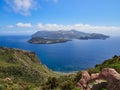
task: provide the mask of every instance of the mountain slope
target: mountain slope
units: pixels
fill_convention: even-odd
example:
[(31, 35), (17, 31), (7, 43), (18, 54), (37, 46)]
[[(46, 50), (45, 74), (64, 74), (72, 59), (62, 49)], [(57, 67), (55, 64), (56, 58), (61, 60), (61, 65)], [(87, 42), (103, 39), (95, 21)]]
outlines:
[[(5, 84), (5, 85), (3, 85), (4, 89), (5, 87), (7, 88), (5, 90), (11, 86), (8, 84), (6, 87), (6, 80), (7, 80), (9, 84), (11, 81), (13, 85), (15, 82), (18, 88), (26, 86), (28, 87), (29, 85), (26, 84), (31, 83), (30, 85), (33, 85), (38, 84), (38, 86), (42, 85), (40, 84), (46, 81), (48, 77), (57, 75), (49, 69), (44, 65), (43, 65), (37, 57), (34, 52), (27, 51), (16, 49), (5, 48), (1, 47), (0, 50), (0, 82), (1, 80), (0, 84), (4, 84)], [(10, 79), (10, 82), (9, 81)], [(5, 83), (4, 82), (5, 80)]]

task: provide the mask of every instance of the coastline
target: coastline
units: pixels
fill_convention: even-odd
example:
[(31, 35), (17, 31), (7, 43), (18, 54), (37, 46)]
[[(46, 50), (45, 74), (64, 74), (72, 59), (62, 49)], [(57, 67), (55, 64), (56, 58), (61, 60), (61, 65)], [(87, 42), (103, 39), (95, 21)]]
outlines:
[(75, 74), (78, 72), (80, 71), (78, 71), (66, 72), (56, 71), (52, 71), (58, 74), (64, 75), (68, 75)]

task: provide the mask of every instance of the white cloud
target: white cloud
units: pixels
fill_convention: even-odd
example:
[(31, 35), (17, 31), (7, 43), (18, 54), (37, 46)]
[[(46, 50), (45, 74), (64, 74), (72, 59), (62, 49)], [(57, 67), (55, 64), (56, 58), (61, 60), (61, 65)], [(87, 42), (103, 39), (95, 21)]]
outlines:
[(43, 24), (39, 23), (38, 25), (37, 23), (37, 27), (44, 30), (62, 30), (60, 29), (65, 30), (69, 30), (73, 29), (80, 30), (85, 30), (83, 31), (88, 30), (99, 30), (97, 31), (104, 30), (120, 30), (120, 27), (116, 26), (100, 26), (85, 24), (77, 24), (69, 25), (55, 24)]
[[(27, 16), (31, 14), (31, 12), (30, 14), (31, 10), (35, 10), (39, 8), (37, 7), (40, 7), (40, 3), (39, 0), (5, 0), (5, 2), (6, 2), (8, 6), (6, 7), (11, 8), (12, 8), (12, 10), (16, 13), (18, 13), (22, 15)], [(44, 0), (42, 1), (49, 2), (58, 3), (59, 0)]]
[(44, 25), (40, 23), (41, 24), (37, 24), (37, 28), (44, 30), (64, 30), (64, 27), (63, 29), (64, 25), (52, 24), (44, 24)]
[(37, 1), (35, 0), (5, 0), (8, 5), (12, 8), (14, 12), (19, 13), (26, 16), (26, 15), (30, 15), (30, 10), (38, 8), (36, 7), (37, 5)]
[(22, 23), (20, 22), (15, 25), (18, 27), (24, 27), (28, 28), (32, 27), (32, 24), (30, 23)]
[(37, 23), (37, 28), (41, 30), (69, 30), (74, 29), (80, 31), (86, 32), (97, 33), (101, 33), (111, 35), (120, 35), (120, 26), (99, 26), (87, 24), (77, 24), (69, 25), (55, 24), (43, 24), (39, 23), (38, 25)]

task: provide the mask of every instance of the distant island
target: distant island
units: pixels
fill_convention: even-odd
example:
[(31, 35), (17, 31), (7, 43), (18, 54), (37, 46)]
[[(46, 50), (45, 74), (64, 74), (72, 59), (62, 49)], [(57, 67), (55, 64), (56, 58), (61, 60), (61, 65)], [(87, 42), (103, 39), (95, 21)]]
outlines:
[(100, 39), (104, 40), (110, 37), (110, 36), (105, 35), (103, 34), (93, 33), (89, 33), (81, 32), (76, 30), (72, 30), (68, 31), (58, 30), (60, 31), (39, 31), (32, 35), (32, 38), (28, 41), (29, 43), (38, 44), (47, 44), (60, 43), (70, 41), (73, 39), (85, 40), (92, 39)]

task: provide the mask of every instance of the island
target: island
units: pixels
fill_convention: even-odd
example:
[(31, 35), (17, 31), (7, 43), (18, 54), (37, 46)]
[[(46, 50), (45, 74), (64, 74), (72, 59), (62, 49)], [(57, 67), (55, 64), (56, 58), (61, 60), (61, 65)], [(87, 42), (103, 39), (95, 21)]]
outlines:
[(29, 43), (38, 44), (50, 44), (57, 43), (61, 43), (73, 40), (74, 39), (83, 40), (96, 39), (100, 39), (104, 40), (110, 37), (110, 36), (102, 34), (96, 33), (89, 33), (81, 32), (76, 30), (62, 31), (64, 30), (59, 30), (57, 31), (39, 31), (32, 35), (32, 38), (28, 41)]

